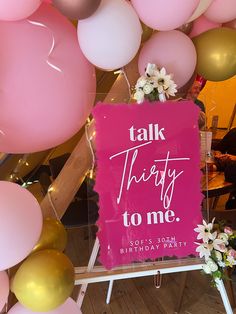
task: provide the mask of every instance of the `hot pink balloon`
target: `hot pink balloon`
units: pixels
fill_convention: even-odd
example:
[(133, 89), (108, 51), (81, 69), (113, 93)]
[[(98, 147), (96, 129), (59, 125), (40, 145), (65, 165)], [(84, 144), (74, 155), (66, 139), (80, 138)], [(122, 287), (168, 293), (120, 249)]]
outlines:
[(140, 46), (141, 42), (142, 29), (141, 24), (137, 15), (131, 4), (124, 0), (102, 0), (100, 5), (94, 14), (89, 17), (78, 22), (78, 38), (80, 46), (84, 54), (89, 61), (98, 67), (107, 70), (113, 70), (124, 66), (130, 62), (135, 56)]
[(193, 22), (193, 26), (191, 31), (189, 35), (190, 38), (197, 36), (202, 33), (210, 29), (221, 27), (221, 24), (219, 23), (213, 22), (209, 20), (203, 15), (202, 15)]
[(79, 47), (75, 28), (69, 21), (54, 8), (44, 3), (36, 13), (26, 20), (18, 21), (13, 23), (5, 22), (0, 22), (0, 72), (1, 82), (0, 105), (0, 151), (10, 153), (25, 153), (45, 150), (62, 143), (71, 137), (81, 128), (89, 114), (93, 105), (96, 84), (94, 67), (86, 60)]
[(0, 20), (6, 20), (11, 21), (20, 20), (26, 18), (36, 11), (39, 7), (41, 3), (41, 0), (8, 0), (6, 1), (0, 1)]
[(0, 181), (0, 270), (5, 270), (17, 264), (27, 257), (37, 242), (40, 236), (42, 228), (42, 214), (40, 206), (34, 196), (27, 190), (17, 184), (5, 181)]
[(8, 299), (9, 291), (9, 279), (7, 273), (5, 271), (1, 271), (0, 274), (0, 311), (2, 310)]
[[(49, 314), (82, 314), (82, 313), (79, 307), (73, 299), (69, 298), (68, 298), (65, 303), (60, 306), (57, 308), (51, 311), (47, 311), (46, 313)], [(36, 313), (41, 314), (45, 314), (45, 312), (34, 312), (24, 307), (18, 302), (12, 307), (8, 313), (9, 314), (32, 314)]]
[(177, 85), (177, 89), (185, 85), (190, 79), (195, 69), (197, 57), (195, 48), (191, 40), (188, 36), (181, 32), (176, 30), (173, 30), (168, 32), (158, 32), (153, 35), (144, 45), (140, 53), (138, 63), (139, 71), (141, 75), (145, 72), (145, 68), (148, 63), (152, 63), (156, 64), (158, 68), (165, 67), (166, 71), (173, 74), (173, 79)]
[(217, 23), (224, 23), (232, 20), (236, 18), (236, 1), (234, 0), (214, 0), (208, 8), (204, 13), (207, 19)]
[(148, 26), (154, 29), (165, 31), (175, 29), (186, 23), (193, 13), (201, 1), (199, 0), (142, 0), (131, 0), (132, 4), (137, 12), (141, 20)]

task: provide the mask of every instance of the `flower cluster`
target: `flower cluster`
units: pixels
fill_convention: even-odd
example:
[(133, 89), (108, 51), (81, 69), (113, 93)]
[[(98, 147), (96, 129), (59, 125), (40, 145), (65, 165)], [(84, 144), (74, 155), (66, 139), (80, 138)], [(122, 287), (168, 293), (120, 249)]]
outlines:
[(159, 70), (155, 64), (148, 63), (145, 73), (145, 75), (141, 76), (137, 81), (135, 88), (134, 98), (138, 103), (142, 103), (146, 99), (150, 101), (161, 100), (159, 101), (164, 101), (170, 96), (174, 96), (177, 91), (177, 86), (172, 79), (171, 75), (167, 74), (165, 68)]
[(205, 258), (206, 265), (204, 265), (203, 269), (205, 273), (212, 275), (213, 279), (220, 279), (224, 278), (224, 267), (233, 267), (236, 263), (236, 235), (230, 227), (225, 227), (217, 225), (214, 225), (214, 220), (210, 223), (206, 223), (203, 219), (203, 225), (197, 225), (199, 226), (193, 230), (199, 233), (198, 234), (197, 239), (203, 243), (195, 243), (199, 246), (196, 249), (200, 256), (200, 258)]

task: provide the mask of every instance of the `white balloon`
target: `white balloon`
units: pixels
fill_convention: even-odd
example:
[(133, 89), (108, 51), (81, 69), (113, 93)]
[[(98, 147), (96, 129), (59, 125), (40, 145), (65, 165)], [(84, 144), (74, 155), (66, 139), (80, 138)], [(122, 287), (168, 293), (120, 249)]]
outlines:
[(191, 17), (189, 19), (187, 22), (188, 23), (196, 19), (200, 16), (205, 12), (212, 2), (214, 0), (201, 0), (198, 6)]
[(97, 11), (93, 15), (88, 18), (83, 20), (79, 20), (78, 25), (78, 38), (81, 49), (87, 59), (96, 66), (105, 70), (113, 70), (124, 66), (130, 62), (135, 56), (140, 46), (141, 42), (142, 29), (141, 24), (137, 15), (131, 4), (124, 0), (102, 0), (102, 1)]

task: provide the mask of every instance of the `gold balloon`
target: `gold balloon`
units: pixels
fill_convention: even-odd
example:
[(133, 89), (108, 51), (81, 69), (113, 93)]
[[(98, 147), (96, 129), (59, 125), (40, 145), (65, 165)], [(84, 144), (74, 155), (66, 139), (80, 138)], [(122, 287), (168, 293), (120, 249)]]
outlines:
[(227, 28), (216, 28), (203, 33), (193, 39), (194, 44), (197, 52), (197, 63), (196, 72), (202, 76), (207, 80), (214, 81), (222, 81), (228, 79), (232, 77), (236, 74), (236, 30), (231, 29)]
[(59, 221), (55, 219), (49, 218), (45, 218), (43, 222), (43, 226), (40, 238), (35, 246), (32, 251), (33, 252), (34, 252), (45, 249), (54, 249), (60, 251), (64, 251), (67, 241), (67, 233), (62, 223)]
[(154, 31), (154, 30), (148, 27), (148, 26), (141, 22), (143, 33), (142, 31), (142, 36), (141, 40), (142, 42), (146, 42), (152, 35)]
[(55, 250), (42, 250), (30, 255), (22, 264), (14, 276), (11, 289), (14, 293), (21, 304), (32, 311), (39, 312), (44, 312), (52, 310), (56, 308), (63, 303), (71, 295), (74, 285), (74, 268), (71, 262), (66, 255)]

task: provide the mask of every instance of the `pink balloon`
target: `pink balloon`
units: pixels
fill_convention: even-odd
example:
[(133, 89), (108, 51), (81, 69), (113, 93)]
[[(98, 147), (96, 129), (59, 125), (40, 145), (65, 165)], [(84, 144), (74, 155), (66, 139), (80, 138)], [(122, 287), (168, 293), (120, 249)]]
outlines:
[(94, 67), (85, 59), (79, 47), (75, 27), (62, 15), (55, 9), (47, 4), (43, 4), (36, 13), (28, 19), (12, 23), (6, 22), (0, 22), (0, 72), (1, 82), (0, 105), (0, 151), (11, 153), (25, 153), (45, 150), (62, 143), (74, 135), (81, 127), (86, 120), (92, 108), (95, 95), (95, 88), (96, 84)]
[(132, 4), (137, 12), (141, 20), (148, 26), (154, 29), (165, 31), (168, 30), (172, 30), (177, 28), (186, 23), (200, 3), (200, 0), (139, 0), (131, 0)]
[(5, 271), (1, 271), (0, 274), (0, 311), (2, 310), (8, 299), (9, 291), (9, 279), (7, 273)]
[[(60, 306), (57, 308), (51, 311), (47, 311), (46, 313), (49, 314), (82, 314), (82, 313), (79, 307), (73, 299), (69, 298), (68, 298), (65, 303)], [(36, 313), (41, 314), (45, 314), (45, 312), (34, 312), (24, 307), (18, 302), (12, 307), (8, 313), (9, 314), (32, 314)]]
[(217, 23), (224, 23), (232, 20), (236, 18), (236, 1), (234, 0), (214, 0), (212, 3), (204, 13), (207, 19)]
[(202, 15), (193, 22), (193, 27), (189, 35), (190, 38), (197, 36), (202, 33), (210, 29), (221, 27), (221, 24), (219, 23), (213, 22), (209, 20), (203, 15)]
[(19, 20), (26, 18), (31, 15), (31, 14), (37, 10), (41, 3), (41, 0), (9, 0), (5, 1), (0, 1), (0, 20), (6, 20), (10, 21)]
[(40, 206), (34, 196), (27, 190), (17, 184), (5, 181), (0, 181), (0, 270), (5, 270), (17, 264), (27, 257), (37, 242), (40, 236), (42, 228), (42, 215)]
[(168, 32), (159, 32), (154, 34), (144, 45), (140, 53), (138, 63), (140, 75), (141, 75), (145, 72), (145, 68), (148, 63), (152, 63), (156, 64), (158, 68), (165, 67), (168, 73), (173, 73), (173, 79), (177, 85), (177, 88), (184, 86), (190, 79), (195, 69), (197, 57), (195, 48), (192, 42), (187, 35), (177, 30), (173, 30)]
[(233, 28), (231, 29), (236, 29), (236, 19), (233, 20), (223, 24), (222, 26), (224, 27)]
[(95, 13), (88, 18), (78, 21), (78, 38), (80, 46), (84, 54), (89, 61), (98, 67), (107, 70), (113, 70), (124, 66), (130, 62), (135, 56), (139, 49), (141, 42), (142, 28), (138, 17), (131, 4), (123, 0), (102, 0), (100, 5)]

